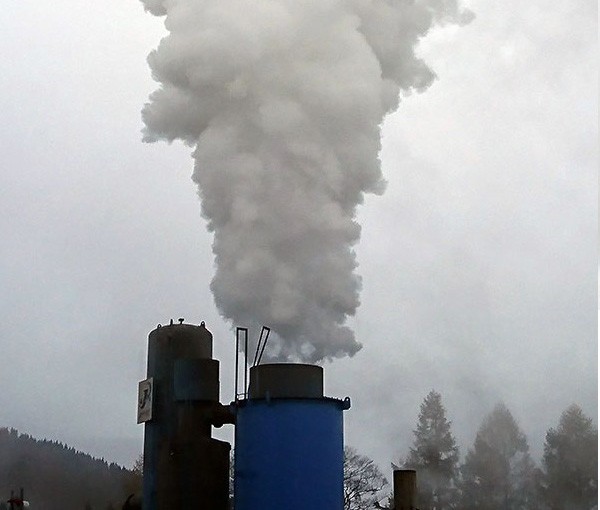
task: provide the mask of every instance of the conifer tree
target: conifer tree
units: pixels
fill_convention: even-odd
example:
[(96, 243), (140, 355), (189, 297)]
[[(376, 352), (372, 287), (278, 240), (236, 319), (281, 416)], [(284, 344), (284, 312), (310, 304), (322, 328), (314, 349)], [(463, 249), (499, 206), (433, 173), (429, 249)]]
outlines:
[(538, 508), (538, 500), (536, 490), (536, 470), (529, 454), (529, 449), (526, 437), (521, 431), (509, 410), (502, 404), (498, 404), (484, 420), (478, 431), (473, 448), (468, 452), (462, 469), (462, 478), (461, 510), (533, 510)]
[(587, 417), (578, 405), (572, 405), (562, 413), (558, 427), (547, 432), (544, 448), (543, 462), (545, 481), (543, 488), (544, 498), (551, 510), (589, 510), (597, 505), (598, 489), (598, 435), (591, 418)]
[(458, 449), (454, 438), (451, 432), (451, 423), (446, 418), (445, 411), (440, 394), (432, 390), (425, 398), (420, 408), (417, 427), (414, 431), (415, 439), (405, 463), (405, 467), (417, 470), (418, 482), (418, 502), (420, 510), (442, 510), (454, 508), (456, 501), (456, 485), (458, 473)]

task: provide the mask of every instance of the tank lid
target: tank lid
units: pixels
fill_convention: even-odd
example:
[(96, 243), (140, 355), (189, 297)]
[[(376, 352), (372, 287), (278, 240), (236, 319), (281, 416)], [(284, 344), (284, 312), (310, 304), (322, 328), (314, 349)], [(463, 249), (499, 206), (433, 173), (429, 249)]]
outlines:
[(212, 348), (213, 340), (212, 333), (207, 329), (203, 322), (200, 326), (182, 323), (180, 324), (171, 324), (164, 326), (159, 324), (158, 327), (149, 333), (149, 350), (152, 352), (159, 350), (163, 353), (159, 356), (163, 358), (166, 352), (170, 352), (169, 359), (186, 358), (204, 358), (208, 359), (212, 358)]
[(323, 398), (323, 367), (315, 365), (287, 363), (275, 363), (254, 366), (250, 370), (249, 399), (262, 399), (267, 398), (267, 392), (269, 398)]

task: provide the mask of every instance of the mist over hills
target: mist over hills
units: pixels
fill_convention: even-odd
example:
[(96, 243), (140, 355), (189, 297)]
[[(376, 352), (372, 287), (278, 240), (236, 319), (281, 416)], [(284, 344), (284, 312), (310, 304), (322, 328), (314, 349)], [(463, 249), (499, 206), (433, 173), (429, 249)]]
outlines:
[(66, 509), (99, 510), (120, 509), (128, 494), (136, 490), (136, 476), (132, 472), (117, 464), (93, 457), (74, 448), (56, 441), (45, 439), (36, 439), (13, 428), (0, 427), (0, 498), (4, 499), (10, 497), (12, 489), (17, 493), (23, 487), (25, 498), (35, 510), (62, 510)]

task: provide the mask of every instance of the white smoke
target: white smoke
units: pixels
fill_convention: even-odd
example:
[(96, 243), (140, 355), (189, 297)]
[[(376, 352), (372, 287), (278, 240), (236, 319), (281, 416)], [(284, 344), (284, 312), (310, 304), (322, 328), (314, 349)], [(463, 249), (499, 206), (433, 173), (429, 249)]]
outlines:
[(161, 84), (143, 110), (145, 141), (180, 139), (195, 147), (193, 180), (198, 184), (203, 213), (213, 234), (216, 271), (211, 287), (219, 311), (236, 325), (269, 325), (276, 336), (268, 354), (271, 358), (316, 361), (355, 354), (361, 347), (345, 323), (359, 306), (360, 277), (355, 274), (357, 263), (353, 248), (360, 236), (360, 227), (355, 220), (356, 209), (366, 193), (382, 193), (385, 185), (379, 166), (380, 126), (385, 114), (397, 108), (400, 91), (423, 90), (435, 79), (431, 70), (415, 56), (415, 44), (437, 23), (468, 21), (469, 13), (460, 9), (456, 0), (142, 0), (147, 11), (165, 18), (168, 34), (148, 59), (154, 78)]

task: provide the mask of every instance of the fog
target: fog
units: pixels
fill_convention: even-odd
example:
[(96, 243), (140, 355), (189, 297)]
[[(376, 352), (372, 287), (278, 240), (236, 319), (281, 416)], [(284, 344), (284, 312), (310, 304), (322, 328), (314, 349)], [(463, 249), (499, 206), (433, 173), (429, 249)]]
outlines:
[[(597, 4), (566, 1), (492, 4), (473, 0), (463, 4), (476, 15), (470, 23), (438, 26), (419, 42), (415, 54), (437, 75), (426, 90), (403, 95), (397, 110), (385, 117), (381, 127), (380, 170), (388, 186), (382, 195), (368, 194), (356, 209), (362, 237), (349, 236), (363, 289), (352, 288), (348, 318), (336, 323), (351, 330), (355, 355), (325, 363), (327, 395), (352, 398), (353, 406), (345, 415), (346, 442), (385, 468), (407, 452), (421, 401), (432, 388), (440, 392), (463, 454), (469, 448), (482, 419), (501, 399), (527, 435), (534, 457), (539, 457), (545, 432), (574, 401), (589, 415), (597, 416)], [(7, 56), (1, 75), (0, 270), (2, 331), (0, 345), (5, 368), (0, 376), (0, 426), (11, 426), (38, 437), (59, 439), (100, 457), (130, 465), (141, 450), (142, 429), (135, 422), (137, 380), (144, 379), (147, 334), (157, 323), (180, 317), (196, 324), (204, 320), (215, 336), (215, 356), (222, 360), (222, 401), (232, 399), (234, 345), (230, 322), (221, 316), (210, 287), (216, 273), (213, 239), (197, 190), (192, 148), (179, 142), (143, 144), (141, 110), (156, 87), (145, 58), (167, 34), (161, 20), (144, 12), (142, 4), (112, 0), (78, 6), (63, 0), (47, 5), (9, 0), (0, 23), (0, 40)], [(338, 352), (321, 345), (326, 359)], [(258, 315), (257, 327), (269, 316)]]

